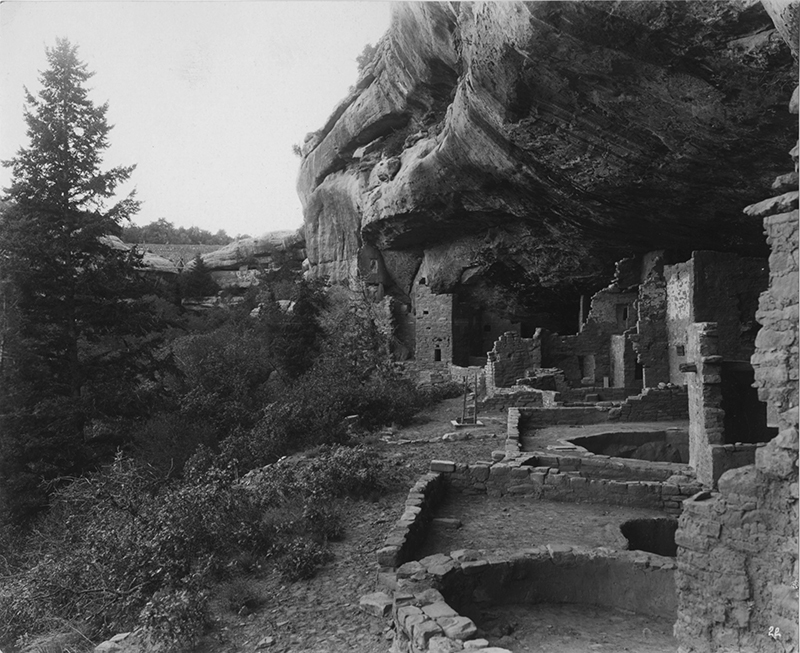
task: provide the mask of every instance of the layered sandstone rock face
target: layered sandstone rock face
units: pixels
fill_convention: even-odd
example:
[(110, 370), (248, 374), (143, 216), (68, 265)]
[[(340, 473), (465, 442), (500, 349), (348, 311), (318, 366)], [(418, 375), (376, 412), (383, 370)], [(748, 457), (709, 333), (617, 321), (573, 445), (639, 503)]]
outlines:
[(300, 270), (305, 255), (303, 229), (295, 231), (279, 231), (266, 233), (259, 237), (239, 239), (221, 248), (202, 255), (203, 262), (209, 269), (214, 280), (223, 288), (246, 288), (258, 284), (258, 270), (279, 271)]
[(781, 151), (793, 124), (784, 107), (796, 74), (791, 54), (761, 4), (749, 1), (653, 2), (412, 3), (395, 5), (391, 27), (379, 44), (377, 55), (324, 126), (306, 138), (298, 187), (304, 206), (307, 249), (312, 272), (341, 280), (358, 276), (365, 248), (385, 266), (387, 291), (398, 296), (408, 295), (415, 272), (424, 263), (433, 292), (450, 292), (467, 277), (473, 282), (499, 259), (507, 270), (546, 280), (548, 275), (587, 276), (624, 254), (661, 248), (722, 250), (765, 255), (761, 225), (741, 214), (741, 207), (756, 200), (781, 169)]

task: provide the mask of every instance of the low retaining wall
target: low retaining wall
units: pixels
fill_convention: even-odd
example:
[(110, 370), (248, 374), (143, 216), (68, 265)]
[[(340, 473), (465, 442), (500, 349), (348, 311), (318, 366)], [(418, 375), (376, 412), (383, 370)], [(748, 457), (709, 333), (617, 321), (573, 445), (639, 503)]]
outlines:
[(675, 563), (668, 558), (640, 551), (615, 551), (556, 545), (548, 545), (525, 550), (511, 556), (487, 556), (478, 551), (462, 550), (432, 556), (402, 565), (395, 573), (393, 615), (396, 631), (392, 653), (420, 653), (431, 651), (481, 650), (504, 653), (506, 649), (488, 648), (486, 640), (472, 640), (477, 629), (473, 621), (458, 614), (492, 606), (495, 613), (508, 604), (567, 603), (597, 605), (631, 611), (649, 616), (675, 618), (677, 601), (674, 577)]
[(617, 421), (632, 422), (688, 420), (688, 396), (686, 387), (662, 383), (663, 387), (644, 389), (640, 394), (629, 397), (618, 406), (602, 405), (583, 407), (560, 406), (536, 408), (521, 408), (519, 427), (524, 431), (529, 429), (557, 425), (570, 425), (593, 424)]
[(383, 546), (377, 553), (377, 559), (381, 568), (394, 568), (413, 558), (416, 551), (425, 539), (429, 524), (446, 490), (443, 476), (435, 471), (423, 476), (410, 490), (405, 503), (404, 513), (386, 537)]
[(576, 472), (586, 478), (635, 481), (652, 481), (665, 482), (674, 477), (687, 477), (681, 484), (689, 486), (693, 480), (690, 475), (690, 470), (687, 465), (680, 463), (656, 462), (617, 458), (601, 455), (588, 454), (584, 457), (569, 455), (555, 455), (538, 452), (530, 456), (521, 458), (521, 464), (535, 468), (544, 467), (564, 473)]
[(486, 398), (479, 402), (480, 409), (485, 412), (502, 412), (514, 407), (526, 407), (530, 408), (539, 407), (550, 407), (555, 406), (554, 396), (558, 393), (554, 391), (526, 390), (518, 391), (514, 392), (502, 392)]
[[(435, 511), (448, 488), (467, 493), (495, 496), (522, 494), (555, 501), (579, 501), (653, 508), (674, 516), (681, 515), (683, 501), (699, 492), (703, 488), (690, 477), (673, 474), (663, 481), (621, 480), (583, 476), (603, 467), (625, 473), (625, 467), (616, 467), (616, 460), (579, 459), (575, 457), (536, 454), (523, 460), (546, 463), (536, 466), (521, 464), (520, 460), (497, 462), (480, 462), (470, 465), (444, 461), (431, 461), (431, 471), (422, 477), (411, 489), (406, 500), (404, 513), (385, 537), (383, 546), (377, 553), (377, 561), (383, 571), (396, 568), (412, 559), (424, 540)], [(665, 474), (676, 464), (664, 463), (648, 463), (663, 468)]]
[[(542, 465), (536, 466), (522, 464), (526, 459), (490, 463), (460, 464), (447, 461), (432, 461), (431, 468), (443, 473), (449, 487), (468, 493), (501, 496), (509, 494), (523, 494), (549, 500), (591, 502), (652, 508), (677, 516), (681, 514), (682, 502), (701, 490), (702, 486), (687, 476), (671, 475), (663, 481), (618, 480), (585, 476), (592, 470), (604, 467), (606, 472), (614, 467), (619, 459), (608, 459), (595, 464), (593, 458), (589, 465), (584, 466), (587, 459), (554, 456), (557, 466)], [(678, 465), (673, 463), (645, 463), (645, 465)], [(617, 468), (621, 474), (626, 470), (623, 465)]]
[(747, 466), (755, 463), (757, 449), (766, 446), (766, 443), (736, 443), (738, 444), (716, 445), (710, 445), (714, 484), (728, 470)]

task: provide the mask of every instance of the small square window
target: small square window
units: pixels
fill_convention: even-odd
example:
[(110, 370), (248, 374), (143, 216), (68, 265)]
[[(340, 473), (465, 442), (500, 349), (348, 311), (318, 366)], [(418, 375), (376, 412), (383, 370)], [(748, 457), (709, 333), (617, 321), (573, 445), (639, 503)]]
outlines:
[(678, 356), (685, 356), (685, 349), (684, 345), (677, 345), (675, 348), (677, 357)]

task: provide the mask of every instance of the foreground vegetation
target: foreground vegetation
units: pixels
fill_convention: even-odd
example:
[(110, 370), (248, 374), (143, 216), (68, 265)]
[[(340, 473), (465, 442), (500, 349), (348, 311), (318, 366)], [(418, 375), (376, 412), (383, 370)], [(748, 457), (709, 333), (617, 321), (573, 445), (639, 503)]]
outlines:
[[(261, 285), (239, 301), (198, 314), (184, 312), (178, 297), (210, 292), (200, 264), (173, 286), (144, 271), (136, 254), (114, 249), (108, 241), (139, 208), (133, 196), (115, 200), (115, 189), (133, 173), (133, 166), (101, 170), (102, 153), (108, 145), (107, 105), (94, 106), (83, 84), (91, 77), (70, 43), (61, 40), (50, 50), (39, 96), (27, 95), (28, 146), (9, 162), (14, 180), (0, 206), (0, 522), (0, 646), (17, 648), (60, 633), (59, 651), (81, 650), (102, 638), (138, 627), (170, 651), (190, 650), (205, 626), (209, 593), (217, 582), (228, 581), (258, 565), (278, 562), (287, 582), (308, 577), (331, 558), (327, 543), (344, 535), (337, 500), (376, 496), (391, 484), (392, 474), (363, 448), (348, 416), (358, 415), (361, 433), (392, 422), (403, 423), (435, 397), (406, 380), (393, 362), (384, 311), (365, 296), (327, 287), (327, 283), (263, 276)], [(278, 305), (277, 297), (290, 300), (291, 310)], [(293, 453), (312, 452), (298, 462)]]
[[(393, 474), (362, 446), (363, 434), (385, 423), (403, 423), (437, 397), (413, 385), (393, 367), (388, 343), (363, 303), (318, 284), (299, 282), (293, 312), (285, 314), (266, 298), (257, 317), (248, 315), (254, 300), (195, 319), (161, 348), (159, 359), (172, 362), (161, 369), (160, 408), (145, 417), (114, 421), (121, 443), (112, 461), (79, 476), (59, 479), (48, 499), (47, 509), (16, 529), (6, 529), (0, 548), (0, 643), (28, 642), (39, 635), (71, 629), (92, 640), (140, 626), (172, 650), (189, 649), (203, 631), (210, 587), (246, 572), (250, 566), (279, 560), (287, 582), (309, 577), (331, 557), (326, 544), (344, 535), (336, 499), (374, 497), (390, 488)], [(348, 429), (344, 417), (358, 414), (362, 437)], [(285, 456), (309, 449), (312, 457), (299, 461)]]

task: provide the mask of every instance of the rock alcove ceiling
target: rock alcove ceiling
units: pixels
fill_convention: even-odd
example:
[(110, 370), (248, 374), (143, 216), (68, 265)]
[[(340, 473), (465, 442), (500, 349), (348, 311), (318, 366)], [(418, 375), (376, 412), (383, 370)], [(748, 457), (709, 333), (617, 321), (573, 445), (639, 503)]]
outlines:
[(430, 287), (436, 292), (451, 292), (465, 273), (475, 279), (476, 269), (499, 256), (512, 274), (526, 272), (541, 280), (541, 260), (546, 260), (551, 285), (571, 281), (578, 291), (594, 290), (608, 276), (613, 260), (654, 249), (735, 251), (749, 255), (766, 255), (761, 223), (742, 214), (741, 208), (759, 198), (785, 166), (785, 148), (797, 126), (785, 105), (795, 84), (796, 64), (761, 3), (745, 1), (654, 2), (402, 3), (394, 4), (391, 26), (378, 45), (376, 56), (321, 129), (305, 137), (298, 188), (304, 206), (307, 249), (312, 272), (342, 281), (357, 275), (359, 253), (366, 245), (374, 247), (385, 266), (388, 292), (407, 296), (414, 273), (427, 256)]

